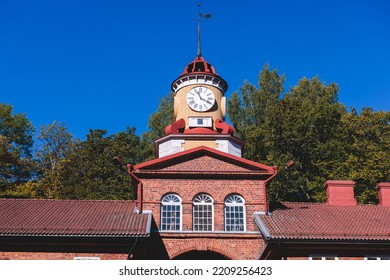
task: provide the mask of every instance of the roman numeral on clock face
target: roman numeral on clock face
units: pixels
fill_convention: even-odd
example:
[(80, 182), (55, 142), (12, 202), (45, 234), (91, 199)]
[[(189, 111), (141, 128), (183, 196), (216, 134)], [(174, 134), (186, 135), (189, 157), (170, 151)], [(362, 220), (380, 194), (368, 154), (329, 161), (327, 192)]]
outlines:
[(188, 106), (193, 110), (199, 112), (205, 112), (209, 110), (214, 106), (215, 102), (215, 98), (214, 94), (212, 90), (206, 87), (202, 86), (196, 86), (191, 89), (187, 92), (187, 96), (186, 98)]

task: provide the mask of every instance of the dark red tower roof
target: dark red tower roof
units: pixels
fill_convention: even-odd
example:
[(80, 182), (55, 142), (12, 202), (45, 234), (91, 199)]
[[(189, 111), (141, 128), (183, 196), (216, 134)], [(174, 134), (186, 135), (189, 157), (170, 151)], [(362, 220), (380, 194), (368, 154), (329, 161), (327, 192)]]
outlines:
[(220, 88), (224, 93), (227, 91), (228, 86), (226, 81), (220, 76), (216, 72), (214, 67), (209, 63), (201, 56), (197, 56), (194, 60), (189, 63), (184, 69), (183, 73), (172, 83), (171, 88), (173, 92), (177, 92), (180, 88), (186, 85), (193, 84), (200, 82), (200, 81), (196, 76), (204, 80), (203, 83), (208, 84), (212, 86)]
[(215, 70), (213, 66), (209, 63), (201, 56), (197, 56), (195, 59), (186, 66), (181, 76), (194, 73), (204, 73), (218, 75)]

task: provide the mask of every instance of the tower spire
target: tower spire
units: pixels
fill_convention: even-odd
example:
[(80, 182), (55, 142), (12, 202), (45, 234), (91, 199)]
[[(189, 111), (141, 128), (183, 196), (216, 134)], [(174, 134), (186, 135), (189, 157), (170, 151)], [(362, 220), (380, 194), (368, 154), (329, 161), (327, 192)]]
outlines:
[(197, 56), (198, 58), (201, 57), (201, 50), (200, 33), (200, 8), (201, 4), (199, 2), (198, 5), (198, 30), (197, 45), (198, 47), (197, 52)]
[(197, 56), (198, 58), (201, 57), (201, 41), (200, 30), (200, 26), (201, 18), (211, 18), (211, 13), (205, 14), (200, 13), (200, 8), (201, 4), (199, 2), (198, 5), (198, 15), (197, 19), (198, 23), (198, 27), (197, 47), (198, 47), (197, 52)]

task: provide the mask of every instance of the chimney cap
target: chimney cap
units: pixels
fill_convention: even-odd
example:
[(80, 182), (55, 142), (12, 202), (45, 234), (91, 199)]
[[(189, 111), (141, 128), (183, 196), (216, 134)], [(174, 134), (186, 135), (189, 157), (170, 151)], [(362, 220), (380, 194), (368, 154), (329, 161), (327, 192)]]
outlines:
[(379, 182), (376, 187), (377, 191), (378, 190), (381, 188), (390, 188), (390, 182)]
[(325, 182), (325, 186), (328, 185), (354, 185), (355, 183), (355, 181), (351, 180), (328, 180)]

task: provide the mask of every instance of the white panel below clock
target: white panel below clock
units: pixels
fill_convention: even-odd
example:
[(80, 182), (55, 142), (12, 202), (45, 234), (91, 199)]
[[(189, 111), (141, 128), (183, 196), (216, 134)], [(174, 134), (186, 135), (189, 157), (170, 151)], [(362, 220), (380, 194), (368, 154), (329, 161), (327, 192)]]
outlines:
[(159, 158), (179, 152), (183, 151), (184, 149), (182, 146), (182, 145), (185, 141), (181, 139), (182, 140), (171, 140), (166, 142), (159, 145)]
[(189, 117), (189, 127), (202, 127), (211, 128), (212, 126), (212, 117)]
[(218, 150), (236, 156), (241, 157), (241, 146), (231, 141), (227, 140), (216, 140), (216, 142), (218, 145)]

